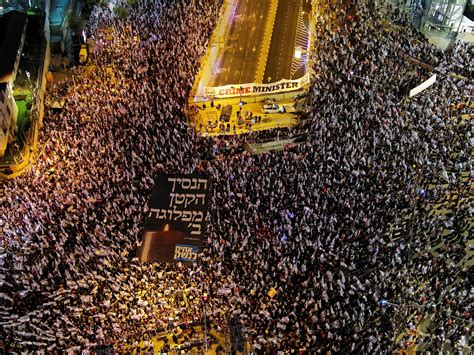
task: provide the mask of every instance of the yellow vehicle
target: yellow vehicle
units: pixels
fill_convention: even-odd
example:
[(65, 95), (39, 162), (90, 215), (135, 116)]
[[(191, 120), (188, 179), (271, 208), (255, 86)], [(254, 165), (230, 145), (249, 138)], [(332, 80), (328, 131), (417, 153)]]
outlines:
[(88, 57), (88, 53), (86, 44), (81, 44), (81, 46), (79, 52), (79, 63), (82, 64), (86, 64), (87, 62)]

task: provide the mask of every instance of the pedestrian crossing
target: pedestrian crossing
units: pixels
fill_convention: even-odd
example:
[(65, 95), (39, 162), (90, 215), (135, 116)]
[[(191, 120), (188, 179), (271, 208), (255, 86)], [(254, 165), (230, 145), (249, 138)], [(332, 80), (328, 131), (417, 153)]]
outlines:
[[(306, 52), (308, 49), (309, 35), (309, 31), (304, 23), (303, 13), (299, 12), (297, 24), (295, 43), (295, 48), (298, 48)], [(292, 63), (290, 78), (293, 79), (293, 77), (303, 66), (307, 64), (307, 59), (308, 53), (304, 53), (298, 58), (294, 57)]]

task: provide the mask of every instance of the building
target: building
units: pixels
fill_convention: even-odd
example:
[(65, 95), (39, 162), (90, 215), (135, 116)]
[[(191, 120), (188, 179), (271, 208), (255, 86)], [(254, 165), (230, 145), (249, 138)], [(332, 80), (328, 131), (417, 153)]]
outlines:
[(461, 24), (459, 28), (459, 32), (462, 33), (467, 33), (474, 34), (474, 21), (469, 18), (470, 17), (464, 16), (462, 20)]
[(0, 156), (3, 156), (9, 140), (16, 126), (16, 122), (18, 113), (18, 109), (13, 96), (13, 86), (20, 61), (21, 55), (26, 34), (27, 14), (16, 11), (10, 11), (0, 16)]
[(0, 3), (0, 16), (2, 13), (6, 13), (10, 11), (14, 10), (26, 13), (28, 9), (40, 9), (44, 8), (46, 0), (2, 0)]
[(422, 16), (420, 29), (422, 32), (441, 31), (452, 33), (458, 32), (461, 23), (463, 19), (463, 13), (467, 3), (467, 0), (426, 0), (421, 2), (419, 9)]
[(12, 132), (16, 126), (16, 118), (18, 114), (18, 110), (12, 93), (11, 86), (4, 82), (5, 83), (0, 83), (0, 156), (3, 156), (5, 152), (7, 146)]

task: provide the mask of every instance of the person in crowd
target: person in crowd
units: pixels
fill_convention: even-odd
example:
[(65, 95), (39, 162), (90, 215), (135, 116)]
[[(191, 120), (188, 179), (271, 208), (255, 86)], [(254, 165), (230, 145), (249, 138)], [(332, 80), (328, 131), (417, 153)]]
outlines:
[[(254, 352), (290, 352), (373, 353), (405, 349), (415, 342), (428, 344), (429, 350), (438, 350), (447, 344), (456, 352), (468, 346), (472, 294), (466, 252), (472, 234), (472, 207), (469, 203), (473, 171), (470, 153), (474, 144), (470, 123), (462, 116), (470, 111), (463, 105), (473, 90), (473, 45), (457, 44), (445, 52), (438, 51), (408, 25), (407, 15), (399, 11), (384, 12), (361, 4), (320, 0), (316, 10), (315, 57), (307, 119), (294, 127), (211, 138), (201, 137), (185, 124), (185, 105), (223, 1), (139, 0), (125, 19), (117, 18), (108, 6), (96, 6), (87, 29), (95, 44), (92, 68), (74, 68), (74, 80), (54, 87), (48, 95), (66, 98), (62, 113), (47, 112), (40, 136), (41, 155), (27, 173), (3, 184), (5, 196), (0, 212), (0, 226), (3, 231), (0, 253), (0, 337), (3, 352), (86, 352), (98, 345), (111, 344), (118, 350), (125, 344), (150, 348), (150, 330), (172, 331), (179, 324), (213, 324), (224, 332), (231, 316), (241, 321), (246, 341)], [(207, 173), (213, 182), (205, 245), (198, 264), (139, 264), (136, 254), (154, 178), (157, 173)], [(293, 148), (259, 155), (245, 153), (244, 142), (259, 142), (297, 137), (299, 144)], [(434, 71), (439, 77), (431, 89), (408, 100), (399, 85), (412, 74), (418, 83), (428, 78)], [(187, 345), (202, 344), (202, 338), (192, 331), (176, 341)], [(417, 332), (424, 324), (434, 331)], [(210, 295), (203, 305), (202, 289)]]

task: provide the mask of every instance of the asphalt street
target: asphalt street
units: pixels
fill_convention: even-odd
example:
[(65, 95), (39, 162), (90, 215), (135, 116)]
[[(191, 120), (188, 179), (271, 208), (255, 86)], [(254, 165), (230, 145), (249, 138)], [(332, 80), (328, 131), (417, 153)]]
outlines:
[[(261, 49), (265, 34), (265, 27), (269, 14), (271, 0), (240, 0), (237, 5), (235, 14), (231, 20), (230, 28), (226, 38), (224, 51), (219, 61), (217, 74), (215, 74), (209, 86), (220, 86), (232, 84), (249, 83), (255, 82), (258, 63), (261, 55)], [(263, 83), (275, 82), (284, 79), (298, 78), (304, 75), (304, 66), (292, 74), (292, 66), (298, 27), (298, 17), (301, 13), (305, 28), (309, 27), (309, 14), (311, 10), (311, 0), (279, 0), (276, 16), (263, 78)]]
[(280, 81), (282, 78), (289, 79), (291, 75), (291, 70), (294, 53), (294, 49), (296, 34), (298, 18), (301, 8), (302, 0), (279, 0), (276, 18), (273, 30), (272, 38), (271, 42), (263, 79), (264, 83)]
[(229, 84), (252, 83), (255, 79), (261, 46), (264, 38), (265, 26), (269, 11), (271, 0), (240, 0), (237, 6), (228, 35), (226, 40), (224, 52), (220, 62), (220, 72), (215, 75), (211, 86), (220, 86)]

